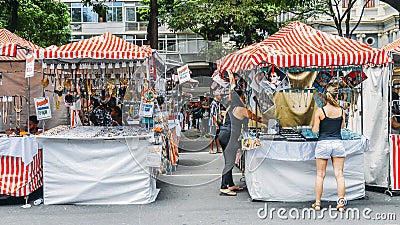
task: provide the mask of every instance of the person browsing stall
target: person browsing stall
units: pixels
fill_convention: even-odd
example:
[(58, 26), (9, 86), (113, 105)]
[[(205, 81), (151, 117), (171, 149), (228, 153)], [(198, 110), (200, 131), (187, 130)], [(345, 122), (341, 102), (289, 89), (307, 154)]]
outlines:
[(316, 168), (317, 173), (315, 183), (315, 192), (316, 200), (312, 207), (316, 210), (321, 210), (321, 198), (323, 191), (323, 185), (326, 172), (327, 161), (332, 158), (332, 163), (337, 185), (338, 199), (336, 209), (341, 212), (344, 212), (345, 200), (345, 182), (343, 173), (344, 167), (345, 155), (346, 155), (344, 146), (342, 142), (341, 134), (341, 130), (344, 126), (345, 122), (345, 114), (343, 109), (339, 105), (337, 100), (338, 96), (338, 90), (337, 86), (331, 85), (325, 89), (325, 97), (326, 103), (324, 107), (316, 109), (314, 116), (314, 123), (312, 129), (313, 133), (319, 133), (317, 145), (315, 150)]
[[(257, 116), (245, 107), (245, 103), (246, 101), (245, 96), (242, 90), (238, 89), (234, 91), (231, 88), (231, 92), (229, 97), (230, 103), (228, 107), (224, 123), (220, 130), (219, 137), (220, 143), (223, 150), (223, 153), (225, 165), (222, 172), (222, 176), (220, 190), (221, 195), (232, 196), (237, 196), (236, 191), (241, 191), (244, 189), (234, 184), (232, 173), (232, 169), (234, 168), (237, 151), (241, 148), (240, 139), (242, 129), (246, 130), (249, 120), (249, 118), (255, 120), (266, 123), (267, 121), (262, 118)], [(235, 85), (235, 79), (233, 78), (233, 74), (229, 73), (230, 77), (231, 85)]]
[(214, 145), (214, 141), (215, 141), (218, 154), (223, 152), (220, 149), (220, 144), (218, 136), (220, 130), (219, 126), (222, 124), (219, 124), (220, 119), (221, 115), (221, 107), (220, 103), (221, 95), (218, 91), (214, 93), (214, 98), (210, 106), (210, 116), (209, 123), (210, 145), (210, 149), (209, 153), (211, 154), (215, 154), (216, 153), (213, 149)]

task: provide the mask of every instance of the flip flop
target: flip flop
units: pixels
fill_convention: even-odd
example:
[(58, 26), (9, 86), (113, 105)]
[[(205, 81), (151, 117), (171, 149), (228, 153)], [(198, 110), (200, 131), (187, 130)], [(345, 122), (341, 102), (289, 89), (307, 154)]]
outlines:
[(237, 186), (234, 186), (230, 188), (233, 188), (228, 190), (235, 191), (241, 191), (245, 190), (245, 188)]
[(215, 154), (217, 153), (213, 151), (209, 151), (209, 154)]
[(228, 189), (228, 191), (221, 191), (220, 189), (220, 195), (223, 196), (237, 196), (237, 193)]

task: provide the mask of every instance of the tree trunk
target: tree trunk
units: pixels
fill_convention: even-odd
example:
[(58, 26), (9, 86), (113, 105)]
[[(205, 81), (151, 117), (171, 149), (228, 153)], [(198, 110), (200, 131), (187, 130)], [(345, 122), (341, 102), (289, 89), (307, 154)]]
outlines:
[(157, 0), (151, 0), (150, 3), (150, 13), (149, 22), (147, 30), (147, 38), (152, 49), (158, 49), (158, 18), (157, 20), (158, 12), (158, 7)]
[(251, 45), (253, 43), (252, 39), (251, 35), (252, 37), (252, 32), (248, 29), (246, 29), (244, 33), (245, 37), (245, 41), (246, 45)]
[(15, 32), (16, 28), (17, 30), (18, 22), (18, 10), (19, 4), (17, 0), (11, 0), (10, 4), (11, 12), (10, 11), (11, 16), (11, 20), (8, 27), (8, 30), (12, 32)]

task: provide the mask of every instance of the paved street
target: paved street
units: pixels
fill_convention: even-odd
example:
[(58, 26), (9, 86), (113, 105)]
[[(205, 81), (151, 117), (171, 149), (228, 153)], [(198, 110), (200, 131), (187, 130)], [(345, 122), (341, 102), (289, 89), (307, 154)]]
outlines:
[[(0, 224), (14, 225), (37, 224), (41, 225), (68, 224), (108, 224), (222, 224), (349, 224), (400, 224), (400, 196), (389, 197), (381, 192), (367, 192), (369, 199), (362, 199), (354, 201), (350, 201), (348, 207), (356, 208), (362, 211), (369, 207), (372, 211), (368, 216), (375, 217), (377, 213), (396, 213), (397, 220), (378, 221), (370, 219), (331, 219), (327, 211), (323, 219), (279, 219), (276, 212), (280, 207), (292, 211), (297, 209), (301, 212), (305, 208), (310, 208), (312, 202), (298, 203), (264, 202), (252, 202), (247, 192), (241, 192), (235, 197), (219, 196), (220, 175), (223, 165), (223, 159), (222, 154), (208, 154), (207, 139), (203, 138), (189, 139), (183, 137), (181, 147), (190, 151), (181, 150), (180, 161), (176, 172), (171, 175), (160, 175), (157, 185), (161, 190), (155, 203), (144, 205), (106, 205), (102, 206), (48, 205), (33, 206), (28, 209), (21, 208), (23, 199), (1, 200), (0, 213)], [(276, 209), (272, 219), (268, 214), (266, 219), (259, 219), (258, 212), (260, 208), (264, 208), (266, 204), (269, 212), (272, 208)], [(336, 206), (336, 202), (323, 202), (323, 207)], [(242, 176), (240, 171), (236, 170), (234, 178), (237, 182)], [(264, 211), (260, 211), (262, 217)]]

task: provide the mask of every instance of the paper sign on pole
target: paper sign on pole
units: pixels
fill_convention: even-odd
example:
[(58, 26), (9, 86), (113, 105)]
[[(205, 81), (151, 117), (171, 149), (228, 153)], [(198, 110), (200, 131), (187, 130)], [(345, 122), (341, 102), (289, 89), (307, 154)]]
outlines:
[(34, 76), (34, 56), (32, 54), (28, 54), (27, 56), (26, 54), (26, 63), (25, 78), (32, 77)]
[(180, 84), (184, 83), (190, 80), (191, 79), (190, 74), (190, 70), (188, 66), (186, 65), (181, 67), (180, 66), (177, 70), (178, 74), (178, 77)]
[(141, 102), (140, 106), (139, 115), (139, 116), (146, 117), (151, 117), (153, 116), (153, 112), (154, 104), (152, 103), (147, 103)]
[(34, 98), (36, 113), (38, 121), (39, 120), (49, 119), (52, 118), (50, 106), (48, 97), (42, 97), (40, 98)]

